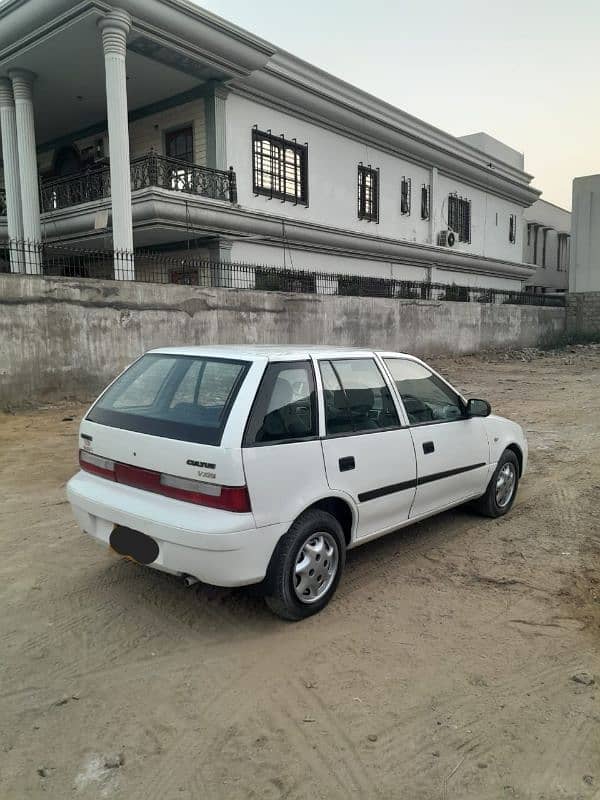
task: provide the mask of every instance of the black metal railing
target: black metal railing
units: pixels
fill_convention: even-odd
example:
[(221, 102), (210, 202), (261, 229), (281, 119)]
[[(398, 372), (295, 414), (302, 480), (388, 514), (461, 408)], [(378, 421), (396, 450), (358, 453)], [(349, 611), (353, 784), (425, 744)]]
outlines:
[(423, 300), (540, 306), (565, 306), (564, 297), (547, 295), (524, 291), (483, 288), (464, 285), (423, 282), (409, 280), (281, 268), (252, 264), (213, 261), (184, 251), (176, 256), (143, 251), (129, 252), (105, 250), (95, 251), (54, 244), (35, 244), (11, 241), (0, 243), (0, 272), (14, 272), (52, 276), (115, 279), (153, 283), (312, 294), (363, 297), (373, 297), (417, 301)]
[[(130, 177), (132, 191), (146, 188), (157, 187), (183, 193), (236, 203), (237, 199), (236, 175), (234, 170), (222, 171), (150, 153), (132, 160), (130, 164)], [(41, 204), (42, 212), (49, 212), (111, 197), (110, 167), (104, 166), (54, 180), (41, 180)]]
[(236, 175), (232, 167), (227, 171), (218, 170), (163, 156), (152, 152), (131, 162), (131, 186), (133, 190), (155, 186), (161, 188), (236, 203), (237, 199)]
[(60, 179), (48, 181), (41, 180), (40, 184), (41, 200), (41, 209), (42, 213), (58, 210), (110, 197), (110, 171), (108, 166), (74, 174)]

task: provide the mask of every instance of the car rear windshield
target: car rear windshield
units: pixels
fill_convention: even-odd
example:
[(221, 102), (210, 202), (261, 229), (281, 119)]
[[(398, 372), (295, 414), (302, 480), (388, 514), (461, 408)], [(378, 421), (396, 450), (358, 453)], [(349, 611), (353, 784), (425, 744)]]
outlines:
[(163, 354), (147, 354), (136, 362), (109, 387), (90, 410), (87, 419), (95, 423), (157, 436), (212, 445), (219, 445), (230, 410), (248, 369), (249, 362), (213, 358)]

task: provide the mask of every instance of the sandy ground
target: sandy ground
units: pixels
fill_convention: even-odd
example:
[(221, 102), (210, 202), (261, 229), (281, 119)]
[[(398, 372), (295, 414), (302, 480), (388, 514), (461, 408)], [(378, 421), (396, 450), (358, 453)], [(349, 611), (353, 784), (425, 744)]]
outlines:
[[(529, 433), (531, 463), (513, 512), (497, 522), (459, 509), (353, 551), (337, 596), (325, 612), (301, 624), (285, 624), (269, 614), (259, 599), (245, 593), (185, 588), (176, 580), (116, 558), (77, 531), (64, 497), (65, 482), (75, 470), (76, 424), (85, 407), (74, 403), (0, 417), (0, 602), (0, 798), (123, 798), (131, 800), (362, 798), (445, 799), (456, 798), (600, 798), (600, 348), (589, 347), (523, 360), (468, 358), (435, 361), (467, 394), (489, 398), (495, 410), (519, 420)], [(596, 677), (590, 686), (571, 679), (582, 671)]]

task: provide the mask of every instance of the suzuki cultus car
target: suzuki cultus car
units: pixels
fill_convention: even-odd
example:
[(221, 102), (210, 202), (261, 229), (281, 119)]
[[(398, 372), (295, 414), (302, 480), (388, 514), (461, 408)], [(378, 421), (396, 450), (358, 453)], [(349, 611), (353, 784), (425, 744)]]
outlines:
[(322, 347), (274, 347), (217, 346), (168, 348), (151, 351), (129, 366), (101, 395), (85, 415), (80, 428), (79, 472), (68, 483), (68, 496), (81, 530), (125, 557), (186, 579), (226, 587), (260, 584), (270, 608), (284, 619), (298, 620), (320, 611), (331, 600), (342, 575), (347, 550), (451, 507), (471, 501), (483, 513), (494, 518), (509, 512), (527, 463), (527, 443), (520, 425), (492, 414), (486, 400), (466, 399), (428, 365), (413, 356), (390, 352)]

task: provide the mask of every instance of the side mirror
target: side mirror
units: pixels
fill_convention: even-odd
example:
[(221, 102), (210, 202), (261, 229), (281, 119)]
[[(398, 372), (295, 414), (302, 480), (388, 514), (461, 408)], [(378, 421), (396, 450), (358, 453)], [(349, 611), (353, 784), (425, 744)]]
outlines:
[(489, 402), (481, 399), (469, 399), (467, 405), (467, 417), (486, 417), (490, 415), (491, 409)]

